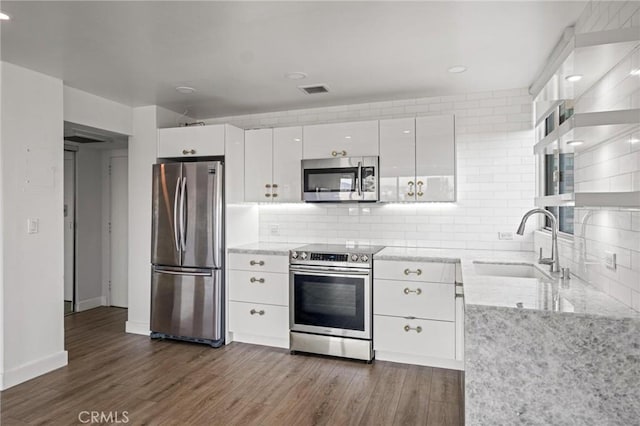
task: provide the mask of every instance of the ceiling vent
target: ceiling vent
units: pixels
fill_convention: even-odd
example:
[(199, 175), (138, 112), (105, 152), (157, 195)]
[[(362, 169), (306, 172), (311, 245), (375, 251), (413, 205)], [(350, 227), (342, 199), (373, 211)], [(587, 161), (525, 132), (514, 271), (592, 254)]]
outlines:
[(314, 94), (318, 94), (327, 93), (329, 92), (328, 88), (324, 85), (309, 85), (307, 86), (298, 86), (298, 88), (307, 94), (311, 95)]

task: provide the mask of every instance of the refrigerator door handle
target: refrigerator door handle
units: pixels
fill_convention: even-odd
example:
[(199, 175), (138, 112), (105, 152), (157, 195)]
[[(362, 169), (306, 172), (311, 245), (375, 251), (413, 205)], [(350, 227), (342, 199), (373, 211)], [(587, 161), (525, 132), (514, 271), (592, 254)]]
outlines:
[(180, 245), (183, 252), (186, 251), (186, 231), (185, 233), (186, 225), (185, 209), (186, 203), (186, 184), (187, 182), (186, 177), (182, 177), (182, 181), (180, 199), (180, 214), (179, 212), (180, 220), (179, 218), (180, 224)]
[(215, 177), (214, 175), (215, 183), (214, 206), (214, 233), (215, 237), (214, 244), (214, 264), (217, 269), (222, 267), (221, 253), (222, 241), (222, 202), (223, 204), (222, 195), (222, 165), (218, 162), (215, 167)]
[(182, 178), (178, 177), (176, 182), (176, 186), (174, 198), (173, 221), (174, 239), (176, 251), (179, 252), (180, 250), (179, 234), (178, 225), (178, 199), (180, 195), (180, 182)]
[(162, 269), (153, 269), (156, 273), (172, 275), (191, 276), (204, 276), (208, 277), (212, 276), (212, 271), (206, 272), (194, 272), (184, 271), (184, 272)]

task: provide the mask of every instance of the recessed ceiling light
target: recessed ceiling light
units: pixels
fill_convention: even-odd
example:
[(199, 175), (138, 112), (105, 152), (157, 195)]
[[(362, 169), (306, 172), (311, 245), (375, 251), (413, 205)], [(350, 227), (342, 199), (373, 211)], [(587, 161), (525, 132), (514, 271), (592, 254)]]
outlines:
[(305, 79), (307, 76), (307, 74), (303, 72), (290, 72), (285, 74), (285, 77), (292, 80), (298, 80)]
[(351, 136), (345, 136), (345, 139), (351, 139)]
[(296, 142), (300, 142), (302, 140), (299, 138), (294, 138), (295, 143)]
[(581, 144), (585, 143), (581, 140), (572, 140), (565, 143), (568, 145), (573, 146), (583, 145)]
[(5, 13), (0, 11), (0, 20), (9, 20), (11, 19), (10, 16)]
[(629, 140), (630, 143), (633, 144), (640, 142), (640, 139), (633, 137), (632, 136)]
[(574, 75), (569, 75), (565, 77), (566, 80), (570, 82), (575, 82), (580, 81), (583, 77), (583, 75), (579, 74), (572, 74)]
[(467, 69), (467, 67), (466, 66), (459, 65), (455, 66), (449, 67), (447, 71), (450, 73), (461, 73), (466, 71)]
[(178, 86), (180, 87), (176, 87), (176, 91), (183, 94), (190, 94), (195, 92), (196, 91), (194, 88), (186, 86)]
[(412, 132), (409, 130), (404, 130), (403, 133), (405, 134), (409, 134)]
[(640, 68), (636, 68), (630, 71), (630, 75), (636, 76), (640, 76)]

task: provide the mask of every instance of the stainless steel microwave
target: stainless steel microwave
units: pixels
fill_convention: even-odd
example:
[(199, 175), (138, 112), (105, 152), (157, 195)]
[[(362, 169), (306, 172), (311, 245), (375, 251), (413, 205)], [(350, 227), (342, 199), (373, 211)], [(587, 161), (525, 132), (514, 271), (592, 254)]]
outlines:
[(379, 157), (350, 157), (323, 159), (302, 160), (302, 184), (303, 200), (309, 202), (350, 202), (367, 201), (374, 202), (379, 200)]

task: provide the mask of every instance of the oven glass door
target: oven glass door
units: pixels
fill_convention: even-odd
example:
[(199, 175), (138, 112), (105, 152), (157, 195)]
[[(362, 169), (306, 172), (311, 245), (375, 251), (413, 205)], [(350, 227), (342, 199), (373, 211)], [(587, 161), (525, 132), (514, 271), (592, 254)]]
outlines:
[(330, 193), (343, 192), (352, 193), (357, 192), (358, 178), (358, 167), (342, 167), (338, 168), (304, 169), (304, 187), (303, 191), (306, 193)]
[(367, 339), (371, 338), (370, 322), (371, 310), (370, 287), (370, 276), (368, 271), (361, 274), (346, 273), (312, 272), (291, 272), (292, 308), (292, 330), (314, 333)]

